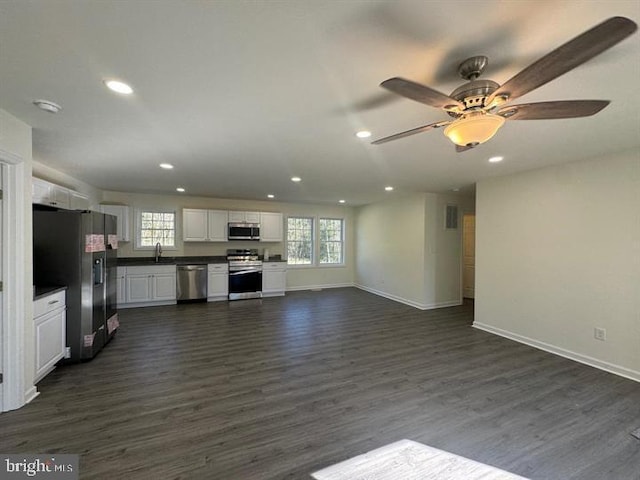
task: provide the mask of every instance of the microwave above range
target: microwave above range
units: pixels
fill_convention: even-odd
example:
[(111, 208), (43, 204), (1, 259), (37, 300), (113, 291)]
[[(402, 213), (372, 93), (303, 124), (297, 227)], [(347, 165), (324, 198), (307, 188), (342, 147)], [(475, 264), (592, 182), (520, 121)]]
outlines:
[(234, 222), (232, 223), (228, 223), (228, 240), (247, 240), (260, 241), (260, 223), (243, 223)]

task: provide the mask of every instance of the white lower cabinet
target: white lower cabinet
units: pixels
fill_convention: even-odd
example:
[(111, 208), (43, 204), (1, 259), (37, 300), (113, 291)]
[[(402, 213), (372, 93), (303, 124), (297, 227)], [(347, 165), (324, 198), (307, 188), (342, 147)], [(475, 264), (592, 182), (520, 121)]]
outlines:
[(36, 357), (35, 362), (35, 377), (34, 382), (38, 382), (54, 369), (57, 362), (64, 357), (66, 348), (66, 291), (61, 291), (38, 299), (34, 303), (34, 324)]
[(117, 280), (117, 293), (116, 291), (117, 299), (117, 306), (119, 307), (126, 303), (126, 267), (117, 267), (117, 272), (116, 276)]
[(208, 301), (219, 301), (228, 299), (228, 263), (223, 263), (219, 264), (208, 264)]
[[(118, 308), (127, 308), (144, 306), (176, 304), (176, 265), (154, 265), (152, 266), (139, 266), (119, 267), (118, 272), (118, 282), (124, 281), (124, 288), (122, 284), (118, 284), (118, 291), (121, 297), (124, 295), (124, 303), (118, 303)], [(121, 273), (124, 273), (121, 280)]]
[(274, 296), (282, 296), (285, 294), (286, 286), (286, 262), (263, 262), (262, 283), (262, 291), (263, 297)]

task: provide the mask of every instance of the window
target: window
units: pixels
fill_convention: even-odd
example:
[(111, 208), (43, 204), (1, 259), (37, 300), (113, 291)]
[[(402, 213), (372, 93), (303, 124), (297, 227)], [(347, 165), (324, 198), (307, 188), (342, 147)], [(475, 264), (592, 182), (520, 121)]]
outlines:
[(313, 218), (297, 217), (289, 217), (287, 225), (287, 252), (288, 264), (293, 265), (311, 265), (313, 262), (313, 254), (314, 244), (313, 239), (314, 235), (313, 228)]
[(343, 264), (343, 219), (338, 219), (319, 218), (319, 233), (320, 237), (319, 244), (319, 264)]
[(175, 212), (145, 211), (138, 211), (137, 214), (136, 230), (137, 234), (136, 243), (136, 248), (141, 249), (153, 249), (157, 243), (161, 244), (163, 248), (175, 248), (176, 244), (175, 242), (176, 218)]
[(287, 221), (287, 256), (289, 265), (319, 266), (344, 265), (344, 219), (334, 218), (289, 217)]

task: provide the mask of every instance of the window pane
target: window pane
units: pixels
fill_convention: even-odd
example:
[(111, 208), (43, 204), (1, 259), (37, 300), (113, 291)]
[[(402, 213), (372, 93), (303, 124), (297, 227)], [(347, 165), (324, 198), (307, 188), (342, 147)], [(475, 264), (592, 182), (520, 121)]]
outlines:
[(145, 247), (152, 247), (159, 243), (163, 246), (170, 247), (175, 246), (175, 213), (171, 212), (141, 212), (140, 217), (139, 232), (140, 246)]
[(311, 264), (313, 260), (313, 219), (301, 217), (289, 217), (287, 225), (287, 252), (288, 264), (297, 265)]
[(320, 237), (320, 264), (343, 264), (343, 219), (319, 219)]

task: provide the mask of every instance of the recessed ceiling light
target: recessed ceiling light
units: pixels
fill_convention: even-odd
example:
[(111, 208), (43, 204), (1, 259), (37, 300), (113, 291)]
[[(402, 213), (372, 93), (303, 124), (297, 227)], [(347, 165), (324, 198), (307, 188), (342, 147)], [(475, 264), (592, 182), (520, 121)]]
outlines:
[(133, 89), (125, 83), (115, 80), (105, 80), (105, 85), (111, 90), (117, 93), (128, 95), (133, 93)]
[(271, 199), (275, 198), (275, 195), (271, 194), (268, 194), (267, 197)]
[(502, 156), (496, 156), (489, 158), (488, 162), (495, 163), (500, 162), (504, 159), (503, 158)]
[(393, 191), (394, 188), (391, 186), (386, 186), (385, 189), (385, 191)]
[(343, 204), (347, 202), (343, 199), (342, 199), (338, 201), (340, 202), (339, 203)]
[(175, 167), (171, 164), (167, 163), (162, 163), (158, 165), (163, 169), (165, 169), (169, 170), (174, 168)]
[(33, 104), (42, 110), (51, 113), (58, 113), (62, 108), (61, 106), (53, 102), (42, 99), (33, 101)]
[(296, 176), (292, 177), (291, 176), (291, 181), (296, 182), (300, 182), (301, 180), (301, 178)]
[(185, 188), (181, 187), (177, 187), (176, 190), (178, 192), (185, 192)]
[(368, 138), (372, 135), (370, 131), (364, 130), (360, 130), (362, 131), (358, 131), (355, 135), (359, 138), (365, 139), (363, 138)]

